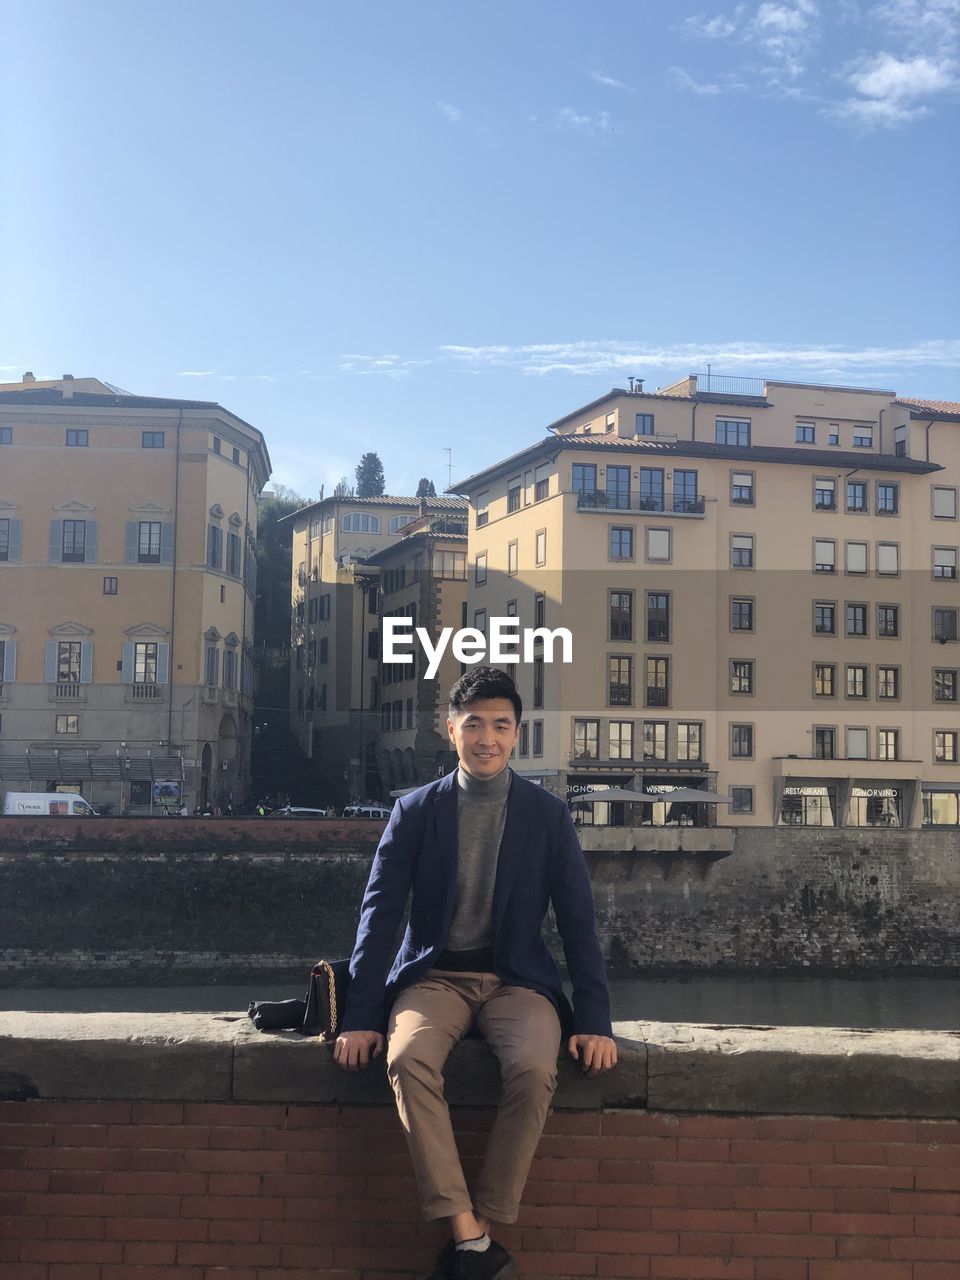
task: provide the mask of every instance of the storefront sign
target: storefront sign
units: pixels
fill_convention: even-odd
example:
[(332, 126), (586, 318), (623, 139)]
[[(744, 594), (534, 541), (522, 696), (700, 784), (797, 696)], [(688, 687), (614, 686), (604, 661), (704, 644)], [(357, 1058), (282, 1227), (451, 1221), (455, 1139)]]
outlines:
[(825, 796), (829, 794), (829, 789), (825, 786), (806, 785), (804, 786), (786, 786), (784, 789), (784, 795), (789, 796)]
[(854, 786), (851, 793), (853, 797), (872, 798), (885, 798), (896, 799), (899, 795), (899, 789), (890, 787), (886, 788), (863, 788)]

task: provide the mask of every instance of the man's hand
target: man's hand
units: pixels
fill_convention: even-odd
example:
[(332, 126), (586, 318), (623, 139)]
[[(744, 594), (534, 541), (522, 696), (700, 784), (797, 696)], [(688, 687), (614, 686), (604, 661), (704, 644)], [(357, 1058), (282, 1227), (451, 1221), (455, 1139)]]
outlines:
[(570, 1037), (568, 1041), (568, 1051), (572, 1057), (580, 1062), (583, 1074), (593, 1077), (615, 1066), (619, 1060), (615, 1041), (607, 1036), (578, 1034)]
[(344, 1069), (354, 1071), (367, 1067), (370, 1061), (384, 1053), (385, 1041), (383, 1034), (371, 1031), (342, 1032), (335, 1043), (334, 1060)]

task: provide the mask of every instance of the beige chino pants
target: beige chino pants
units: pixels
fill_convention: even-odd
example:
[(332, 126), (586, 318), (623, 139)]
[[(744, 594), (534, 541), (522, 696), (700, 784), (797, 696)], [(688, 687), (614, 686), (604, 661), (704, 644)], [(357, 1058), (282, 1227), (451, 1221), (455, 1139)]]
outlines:
[[(553, 1004), (539, 993), (504, 983), (493, 974), (431, 970), (424, 979), (401, 992), (392, 1007), (387, 1036), (387, 1069), (410, 1150), (424, 1217), (430, 1220), (472, 1211), (504, 1224), (516, 1221), (520, 1198), (557, 1083), (557, 1060), (562, 1029)], [(443, 1069), (451, 1049), (474, 1026), (490, 1046), (500, 1062), (503, 1091), (473, 1199), (468, 1192), (443, 1091)]]

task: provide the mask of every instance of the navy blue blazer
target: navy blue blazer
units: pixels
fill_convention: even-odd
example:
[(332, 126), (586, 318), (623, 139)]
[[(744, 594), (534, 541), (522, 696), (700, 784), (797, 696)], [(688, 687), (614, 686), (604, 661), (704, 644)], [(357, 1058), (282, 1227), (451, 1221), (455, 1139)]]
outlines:
[[(556, 1005), (566, 1033), (612, 1035), (609, 995), (595, 923), (593, 897), (585, 861), (566, 802), (514, 773), (511, 782), (493, 896), (492, 945), (496, 974), (505, 982), (540, 992)], [(454, 910), (457, 874), (457, 771), (398, 799), (380, 842), (363, 899), (342, 1029), (384, 1031), (392, 1000), (403, 989), (424, 976), (446, 944)], [(552, 902), (573, 992), (572, 1011), (564, 995), (560, 973), (541, 936), (542, 922)], [(412, 900), (409, 921), (399, 951), (393, 956), (395, 938), (411, 888)]]

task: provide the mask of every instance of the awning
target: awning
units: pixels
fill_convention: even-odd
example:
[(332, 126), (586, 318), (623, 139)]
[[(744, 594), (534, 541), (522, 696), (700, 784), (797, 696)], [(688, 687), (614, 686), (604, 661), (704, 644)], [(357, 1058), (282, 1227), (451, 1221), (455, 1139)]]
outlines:
[(673, 803), (733, 804), (733, 797), (711, 792), (689, 788), (677, 788), (672, 790), (654, 793), (644, 793), (645, 797), (656, 802)]

